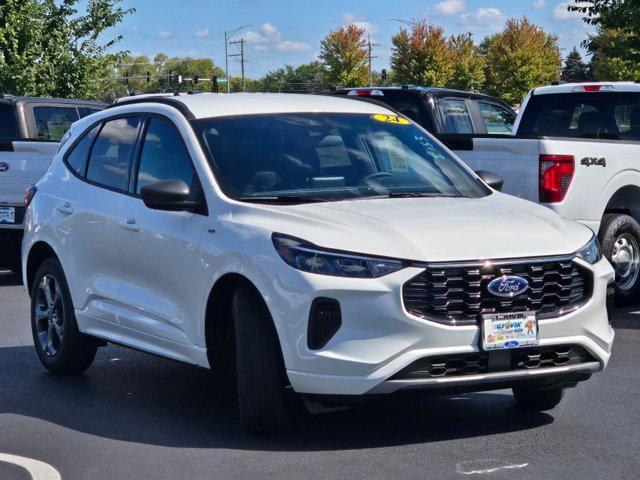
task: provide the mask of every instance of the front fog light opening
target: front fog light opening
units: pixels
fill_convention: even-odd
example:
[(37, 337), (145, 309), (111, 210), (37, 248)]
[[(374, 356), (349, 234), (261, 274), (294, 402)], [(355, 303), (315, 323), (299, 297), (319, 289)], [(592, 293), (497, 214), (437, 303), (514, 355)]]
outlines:
[(613, 313), (615, 297), (615, 282), (616, 281), (612, 280), (608, 282), (606, 290), (606, 308), (608, 319), (610, 326), (613, 322)]
[(312, 302), (309, 318), (307, 336), (307, 345), (310, 350), (318, 350), (324, 347), (337, 332), (341, 326), (341, 309), (338, 301), (330, 298), (318, 297)]

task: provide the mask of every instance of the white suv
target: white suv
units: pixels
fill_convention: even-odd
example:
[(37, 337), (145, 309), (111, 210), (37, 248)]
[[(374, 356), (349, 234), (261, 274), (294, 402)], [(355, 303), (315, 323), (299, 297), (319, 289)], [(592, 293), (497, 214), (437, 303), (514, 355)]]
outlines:
[(608, 319), (613, 269), (601, 255), (591, 230), (561, 217), (544, 207), (497, 192), (501, 180), (487, 173), (474, 174), (422, 128), (376, 104), (331, 97), (257, 94), (195, 95), (130, 99), (75, 124), (45, 177), (29, 192), (23, 255), (24, 280), (32, 299), (32, 328), (38, 356), (46, 368), (55, 373), (81, 372), (90, 366), (98, 346), (110, 341), (210, 369), (230, 367), (236, 372), (241, 422), (247, 430), (278, 430), (286, 425), (291, 390), (317, 402), (412, 390), (462, 391), (513, 388), (517, 402), (525, 408), (548, 409), (558, 404), (565, 389), (606, 367), (614, 335)]

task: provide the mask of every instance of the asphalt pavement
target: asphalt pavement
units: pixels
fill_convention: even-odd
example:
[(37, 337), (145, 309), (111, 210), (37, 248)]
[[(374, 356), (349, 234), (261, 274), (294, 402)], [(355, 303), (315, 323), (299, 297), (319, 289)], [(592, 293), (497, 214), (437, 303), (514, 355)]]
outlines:
[(313, 415), (298, 413), (292, 430), (280, 435), (250, 436), (239, 431), (233, 389), (206, 370), (113, 346), (101, 349), (93, 366), (83, 375), (71, 377), (49, 375), (38, 362), (30, 336), (28, 297), (16, 276), (0, 272), (0, 480), (20, 480), (32, 478), (73, 480), (154, 479), (398, 479), (507, 478), (512, 479), (640, 479), (640, 314), (633, 309), (618, 309), (615, 320), (616, 339), (610, 368), (568, 392), (561, 406), (548, 413), (523, 413), (516, 409), (510, 391), (391, 400), (361, 405), (343, 411)]

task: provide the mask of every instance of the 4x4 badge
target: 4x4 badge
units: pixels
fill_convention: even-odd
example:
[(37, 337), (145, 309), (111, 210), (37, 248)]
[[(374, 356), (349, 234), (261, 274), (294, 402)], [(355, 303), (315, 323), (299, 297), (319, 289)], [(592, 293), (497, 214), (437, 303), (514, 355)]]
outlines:
[(5, 172), (9, 170), (9, 164), (8, 164), (5, 162), (0, 162), (0, 172)]
[(588, 167), (588, 166), (595, 165), (599, 166), (606, 167), (606, 159), (603, 157), (600, 158), (596, 157), (586, 157), (582, 159), (581, 159), (580, 163)]

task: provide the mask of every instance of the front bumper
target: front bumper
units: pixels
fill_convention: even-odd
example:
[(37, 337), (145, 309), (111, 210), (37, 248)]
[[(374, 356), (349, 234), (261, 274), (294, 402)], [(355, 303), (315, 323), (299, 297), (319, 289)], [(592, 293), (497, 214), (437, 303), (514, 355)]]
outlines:
[[(614, 334), (608, 320), (606, 304), (607, 283), (614, 277), (614, 271), (605, 259), (592, 266), (575, 259), (593, 273), (593, 296), (584, 306), (561, 317), (539, 321), (539, 347), (570, 345), (583, 347), (593, 359), (578, 365), (558, 366), (522, 371), (501, 371), (453, 377), (400, 380), (391, 378), (409, 365), (422, 358), (479, 352), (480, 330), (476, 325), (444, 325), (412, 315), (405, 310), (402, 299), (402, 285), (422, 270), (411, 267), (378, 279), (356, 279), (329, 277), (298, 272), (288, 267), (282, 270), (274, 283), (273, 315), (279, 325), (281, 339), (287, 342), (285, 360), (289, 379), (294, 390), (299, 393), (329, 395), (385, 394), (408, 389), (434, 389), (459, 386), (469, 390), (483, 390), (527, 381), (538, 382), (554, 377), (588, 378), (591, 373), (604, 369), (609, 361)], [(309, 350), (306, 339), (310, 305), (317, 296), (339, 300), (342, 311), (342, 326), (321, 350)]]

